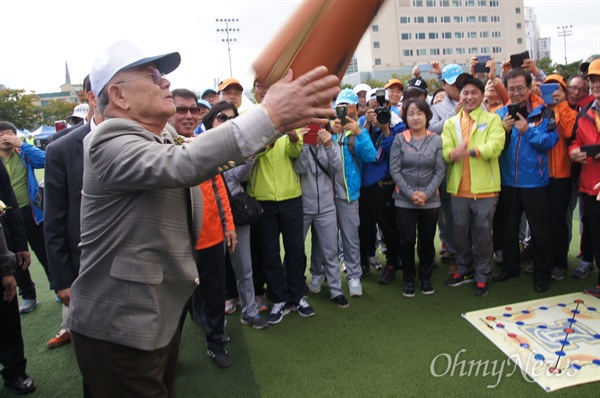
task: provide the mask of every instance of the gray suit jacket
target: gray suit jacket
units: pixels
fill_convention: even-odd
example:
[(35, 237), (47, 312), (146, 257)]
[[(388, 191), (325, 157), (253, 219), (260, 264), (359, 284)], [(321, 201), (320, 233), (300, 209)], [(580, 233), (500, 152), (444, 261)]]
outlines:
[(70, 315), (67, 324), (70, 329), (85, 336), (144, 350), (154, 350), (166, 346), (174, 336), (183, 308), (198, 282), (194, 248), (202, 217), (202, 204), (199, 184), (210, 177), (243, 160), (280, 136), (263, 109), (257, 106), (238, 118), (201, 135), (190, 143), (179, 146), (171, 144), (172, 136), (165, 131), (160, 138), (131, 120), (110, 119), (98, 126), (84, 141), (84, 166), (81, 231), (81, 263), (80, 274), (71, 287)]

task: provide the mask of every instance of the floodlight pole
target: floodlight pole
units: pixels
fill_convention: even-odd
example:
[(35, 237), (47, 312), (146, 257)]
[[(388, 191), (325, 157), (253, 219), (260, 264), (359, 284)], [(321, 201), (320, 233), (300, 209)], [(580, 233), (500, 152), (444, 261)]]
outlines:
[(217, 24), (222, 26), (216, 30), (218, 34), (225, 35), (221, 38), (221, 42), (226, 42), (228, 51), (230, 71), (230, 77), (233, 77), (231, 55), (231, 51), (230, 44), (233, 42), (237, 42), (237, 38), (232, 37), (236, 32), (239, 36), (239, 28), (235, 27), (239, 23), (239, 19), (234, 19), (231, 18), (227, 19), (216, 19)]
[(565, 67), (567, 64), (567, 56), (566, 37), (573, 35), (572, 34), (572, 25), (568, 25), (570, 26), (559, 26), (557, 27), (558, 31), (558, 37), (563, 37), (564, 43), (565, 63)]

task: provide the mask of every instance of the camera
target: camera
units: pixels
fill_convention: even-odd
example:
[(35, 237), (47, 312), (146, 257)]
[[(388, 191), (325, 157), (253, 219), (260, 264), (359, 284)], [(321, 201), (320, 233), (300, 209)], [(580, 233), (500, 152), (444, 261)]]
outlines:
[(337, 118), (339, 119), (343, 126), (347, 123), (346, 119), (347, 111), (347, 105), (345, 104), (338, 104), (335, 109)]
[(391, 119), (391, 115), (390, 111), (388, 107), (384, 105), (385, 103), (385, 89), (376, 89), (376, 98), (378, 105), (375, 110), (378, 123), (383, 124), (388, 124)]

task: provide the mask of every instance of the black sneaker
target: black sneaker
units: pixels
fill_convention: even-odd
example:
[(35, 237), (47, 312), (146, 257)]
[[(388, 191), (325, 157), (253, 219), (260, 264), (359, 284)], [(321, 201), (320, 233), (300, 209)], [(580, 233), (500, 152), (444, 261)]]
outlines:
[(212, 359), (216, 366), (220, 368), (227, 368), (231, 366), (231, 359), (230, 355), (226, 349), (222, 346), (217, 346), (219, 347), (209, 348), (207, 352), (208, 357)]
[(394, 281), (396, 276), (395, 273), (393, 266), (388, 264), (389, 265), (386, 265), (378, 281), (379, 284), (383, 284), (385, 285), (390, 284)]
[(311, 317), (315, 315), (315, 311), (314, 310), (307, 301), (305, 297), (303, 297), (298, 304), (299, 305), (292, 306), (292, 311), (297, 311), (299, 315), (306, 318)]
[(474, 277), (473, 273), (469, 273), (462, 275), (458, 273), (455, 273), (454, 275), (445, 281), (446, 286), (454, 287), (462, 285), (468, 283), (473, 283), (474, 281)]
[(349, 303), (345, 297), (343, 296), (345, 295), (339, 295), (331, 299), (339, 308), (347, 308), (349, 307)]
[(422, 280), (419, 282), (422, 293), (426, 295), (430, 295), (434, 293), (434, 289), (432, 284), (430, 280), (428, 279), (424, 279), (426, 280)]
[(267, 322), (270, 324), (276, 324), (280, 322), (285, 315), (289, 314), (290, 310), (290, 306), (284, 302), (274, 304), (270, 313), (267, 318)]
[(488, 294), (488, 290), (485, 282), (477, 282), (476, 286), (473, 292), (474, 295), (479, 297), (484, 296)]
[(415, 293), (415, 287), (414, 282), (410, 281), (406, 281), (404, 282), (403, 295), (405, 297), (414, 297)]
[(255, 329), (260, 330), (264, 329), (268, 327), (268, 323), (261, 316), (257, 314), (257, 315), (253, 317), (249, 317), (243, 316), (241, 318), (241, 322), (242, 324), (246, 324), (251, 326)]
[(10, 388), (14, 390), (16, 394), (21, 395), (27, 394), (34, 391), (36, 389), (36, 385), (34, 381), (29, 376), (25, 375), (24, 376), (20, 376), (15, 379), (8, 380), (4, 380), (4, 386)]

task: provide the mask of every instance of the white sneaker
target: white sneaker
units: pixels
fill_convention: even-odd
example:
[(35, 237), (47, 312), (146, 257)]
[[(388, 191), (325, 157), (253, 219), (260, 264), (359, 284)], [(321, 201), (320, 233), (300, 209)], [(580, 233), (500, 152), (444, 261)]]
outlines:
[(350, 296), (362, 296), (362, 288), (361, 283), (359, 279), (350, 279), (348, 283), (349, 284), (349, 288)]
[(325, 276), (323, 275), (313, 275), (309, 287), (309, 291), (312, 293), (319, 293), (321, 290), (321, 286), (324, 280)]

